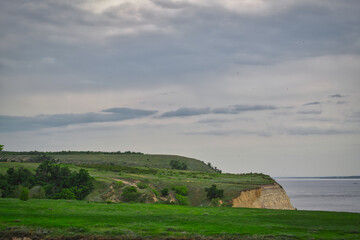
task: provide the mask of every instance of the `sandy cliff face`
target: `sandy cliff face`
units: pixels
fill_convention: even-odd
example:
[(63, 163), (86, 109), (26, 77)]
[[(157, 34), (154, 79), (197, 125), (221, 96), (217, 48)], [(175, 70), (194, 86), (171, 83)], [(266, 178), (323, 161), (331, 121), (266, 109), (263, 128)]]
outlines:
[(240, 207), (257, 208), (278, 209), (282, 209), (295, 210), (291, 203), (289, 198), (283, 188), (279, 184), (275, 183), (275, 184), (262, 186), (256, 189), (248, 190), (240, 192), (240, 195), (232, 200), (233, 204), (233, 207)]

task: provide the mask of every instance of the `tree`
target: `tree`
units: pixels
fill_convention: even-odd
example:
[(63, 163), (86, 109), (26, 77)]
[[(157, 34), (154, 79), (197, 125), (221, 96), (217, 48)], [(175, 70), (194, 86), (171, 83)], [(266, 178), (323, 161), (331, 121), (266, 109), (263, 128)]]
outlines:
[(3, 146), (5, 145), (0, 145), (0, 153), (3, 149)]
[(224, 190), (222, 189), (217, 189), (216, 185), (213, 184), (210, 188), (205, 188), (205, 190), (207, 193), (207, 198), (211, 199), (210, 200), (215, 198), (219, 198), (223, 197), (224, 193)]
[(28, 188), (22, 187), (21, 189), (20, 196), (20, 200), (27, 201), (29, 198), (29, 192)]

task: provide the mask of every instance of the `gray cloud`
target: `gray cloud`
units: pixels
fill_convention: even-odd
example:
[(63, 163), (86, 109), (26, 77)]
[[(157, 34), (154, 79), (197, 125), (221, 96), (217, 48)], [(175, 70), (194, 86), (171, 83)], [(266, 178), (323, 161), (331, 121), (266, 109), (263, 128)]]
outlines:
[(296, 113), (301, 114), (306, 114), (319, 115), (323, 112), (319, 110), (310, 110), (308, 111), (299, 111)]
[(142, 110), (138, 109), (122, 108), (113, 108), (101, 111), (105, 113), (92, 113), (94, 112), (79, 114), (67, 114), (45, 115), (38, 115), (33, 117), (17, 116), (8, 116), (0, 115), (0, 132), (8, 132), (19, 131), (34, 130), (46, 128), (58, 127), (62, 127), (70, 125), (88, 123), (93, 123), (112, 122), (140, 118), (152, 115), (156, 113), (156, 111)]
[(179, 117), (183, 117), (194, 116), (199, 115), (210, 114), (211, 112), (210, 108), (180, 108), (179, 110), (166, 112), (162, 114), (161, 114), (160, 118)]
[(335, 95), (330, 95), (330, 97), (335, 98), (342, 98), (346, 97), (346, 96), (339, 94), (333, 94)]
[(300, 128), (291, 128), (284, 130), (284, 133), (291, 135), (336, 135), (353, 134), (357, 134), (360, 132), (358, 131), (350, 130), (346, 129), (328, 128), (314, 128), (316, 127), (310, 128), (302, 128), (298, 127)]
[(188, 135), (202, 135), (221, 136), (242, 135), (252, 135), (264, 137), (269, 137), (273, 135), (269, 132), (265, 131), (257, 131), (239, 130), (211, 130), (209, 131), (202, 131), (186, 132), (183, 134)]
[(311, 102), (304, 104), (303, 105), (303, 106), (316, 105), (322, 104), (320, 103), (322, 102), (314, 101), (316, 102)]
[(210, 109), (212, 108), (181, 108), (175, 111), (172, 111), (166, 112), (160, 115), (160, 118), (177, 117), (185, 117), (201, 115), (210, 114), (238, 114), (242, 112), (252, 111), (273, 110), (277, 109), (277, 107), (264, 105), (234, 105), (228, 107)]
[(217, 114), (238, 114), (242, 112), (251, 111), (271, 110), (273, 110), (277, 109), (277, 107), (264, 105), (235, 105), (225, 108), (216, 108), (212, 110), (212, 113)]
[(336, 104), (340, 105), (348, 103), (345, 101), (337, 101)]
[[(142, 4), (135, 1), (121, 1), (118, 5), (105, 8), (104, 11), (95, 12), (82, 6), (89, 5), (94, 1), (75, 1), (65, 0), (60, 2), (43, 0), (29, 1), (19, 1), (3, 0), (0, 9), (0, 29), (1, 35), (0, 54), (5, 62), (11, 62), (16, 64), (1, 64), (2, 72), (16, 78), (19, 85), (38, 79), (38, 84), (29, 84), (33, 91), (63, 91), (84, 89), (119, 88), (126, 86), (140, 86), (179, 82), (207, 81), (206, 77), (183, 77), (202, 73), (208, 75), (225, 71), (233, 64), (241, 65), (270, 64), (319, 55), (358, 53), (357, 40), (360, 36), (359, 31), (354, 31), (359, 24), (358, 14), (360, 6), (354, 1), (349, 1), (345, 4), (334, 1), (327, 1), (320, 4), (309, 1), (300, 1), (290, 4), (284, 2), (274, 3), (260, 1), (265, 10), (252, 12), (256, 7), (246, 10), (246, 4), (236, 3), (236, 7), (230, 8), (220, 1), (204, 2), (151, 0), (156, 4)], [(51, 67), (42, 62), (35, 66), (33, 63), (44, 58), (55, 59)], [(84, 80), (98, 82), (97, 87), (80, 83)], [(278, 7), (280, 3), (287, 7)]]

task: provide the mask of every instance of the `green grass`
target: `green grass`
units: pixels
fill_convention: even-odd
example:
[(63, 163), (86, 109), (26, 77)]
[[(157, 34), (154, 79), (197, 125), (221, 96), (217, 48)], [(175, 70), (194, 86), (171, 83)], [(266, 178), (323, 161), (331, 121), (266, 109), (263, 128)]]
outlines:
[(111, 204), (82, 201), (56, 200), (30, 200), (25, 202), (15, 199), (0, 199), (0, 235), (10, 237), (17, 234), (24, 235), (44, 235), (56, 237), (63, 236), (104, 236), (151, 237), (155, 238), (164, 237), (213, 237), (247, 239), (360, 239), (360, 214), (350, 213), (298, 211), (234, 208), (198, 207), (156, 204)]
[[(199, 160), (175, 155), (167, 155), (145, 154), (117, 154), (95, 153), (68, 153), (64, 154), (54, 153), (47, 153), (47, 155), (51, 156), (62, 163), (73, 164), (114, 164), (123, 166), (136, 167), (163, 168), (171, 168), (170, 164), (171, 160), (173, 160), (186, 163), (189, 170), (197, 171), (210, 172), (214, 172), (214, 170), (210, 168), (203, 162)], [(27, 161), (35, 155), (17, 154), (14, 152), (3, 152), (4, 156), (10, 161)]]

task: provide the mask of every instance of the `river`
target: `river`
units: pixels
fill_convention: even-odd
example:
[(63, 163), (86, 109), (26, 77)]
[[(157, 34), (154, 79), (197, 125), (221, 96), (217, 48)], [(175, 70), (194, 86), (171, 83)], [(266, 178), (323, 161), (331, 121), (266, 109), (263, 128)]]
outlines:
[(314, 179), (280, 178), (276, 178), (276, 181), (284, 188), (288, 195), (293, 206), (299, 210), (315, 210), (328, 211), (351, 212), (355, 212), (360, 213), (360, 179)]

